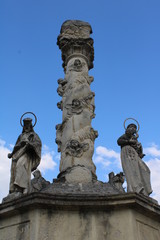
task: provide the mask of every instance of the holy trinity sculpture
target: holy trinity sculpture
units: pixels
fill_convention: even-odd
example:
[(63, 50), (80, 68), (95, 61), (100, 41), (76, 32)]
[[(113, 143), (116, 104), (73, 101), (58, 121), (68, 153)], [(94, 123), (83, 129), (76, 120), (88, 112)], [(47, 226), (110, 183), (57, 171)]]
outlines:
[(11, 172), (10, 187), (9, 193), (19, 192), (24, 194), (29, 192), (30, 191), (31, 179), (31, 172), (35, 170), (40, 163), (41, 155), (41, 148), (42, 144), (40, 139), (39, 137), (34, 131), (33, 127), (34, 127), (36, 123), (36, 117), (34, 114), (35, 118), (35, 122), (34, 126), (32, 124), (32, 120), (31, 118), (27, 118), (23, 119), (23, 126), (22, 123), (22, 117), (25, 115), (23, 114), (21, 118), (21, 124), (23, 128), (22, 132), (18, 138), (12, 152), (8, 154), (8, 158), (12, 158)]
[(142, 159), (145, 155), (144, 153), (143, 155), (143, 149), (141, 143), (138, 142), (138, 140), (139, 134), (138, 136), (139, 125), (137, 121), (136, 121), (138, 125), (138, 131), (136, 125), (132, 123), (127, 126), (127, 128), (126, 129), (125, 125), (126, 120), (124, 123), (125, 130), (125, 134), (122, 135), (117, 141), (118, 145), (121, 146), (121, 157), (122, 167), (126, 178), (127, 184), (127, 191), (130, 192), (135, 192), (143, 194), (149, 196), (152, 192), (152, 190), (150, 180), (150, 171), (148, 167)]

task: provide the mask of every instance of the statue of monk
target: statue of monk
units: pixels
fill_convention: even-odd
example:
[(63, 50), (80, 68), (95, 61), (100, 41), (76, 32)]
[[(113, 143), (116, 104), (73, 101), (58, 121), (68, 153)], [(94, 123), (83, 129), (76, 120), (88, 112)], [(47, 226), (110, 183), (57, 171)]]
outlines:
[(138, 138), (139, 136), (137, 132), (137, 126), (133, 123), (128, 125), (125, 132), (117, 141), (118, 145), (121, 146), (121, 157), (122, 167), (126, 178), (127, 184), (127, 191), (130, 192), (135, 192), (143, 194), (149, 196), (152, 192), (152, 190), (150, 180), (150, 171), (148, 167), (144, 162), (142, 159), (145, 155), (144, 153), (143, 155), (143, 149), (141, 143), (138, 142)]
[(10, 187), (9, 193), (19, 192), (24, 194), (29, 193), (30, 189), (31, 181), (31, 172), (35, 170), (40, 163), (41, 157), (41, 148), (42, 144), (40, 139), (39, 137), (34, 131), (31, 118), (27, 118), (23, 119), (23, 129), (22, 134), (20, 134), (14, 147), (12, 153), (8, 153), (8, 158), (12, 158), (11, 172)]

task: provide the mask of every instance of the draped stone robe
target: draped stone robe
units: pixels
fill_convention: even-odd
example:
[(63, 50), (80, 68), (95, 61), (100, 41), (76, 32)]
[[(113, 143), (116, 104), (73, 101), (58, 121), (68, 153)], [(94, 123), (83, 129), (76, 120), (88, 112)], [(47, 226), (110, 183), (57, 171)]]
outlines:
[(126, 146), (122, 147), (121, 154), (121, 159), (123, 171), (124, 171), (127, 183), (127, 191), (130, 192), (134, 192), (141, 193), (148, 196), (149, 195), (152, 193), (152, 190), (150, 182), (150, 171), (147, 165), (142, 160), (137, 153), (134, 148), (128, 145), (129, 146)]
[[(117, 141), (118, 145), (121, 146), (121, 161), (123, 170), (126, 178), (127, 184), (127, 191), (130, 192), (134, 192), (141, 193), (148, 196), (152, 193), (152, 190), (150, 180), (150, 171), (148, 167), (142, 159), (144, 155), (143, 153), (143, 149), (141, 143), (138, 142), (137, 138), (134, 134), (130, 135), (129, 135), (125, 133), (125, 134), (120, 137)], [(130, 140), (134, 139), (135, 141), (133, 142)]]
[(12, 153), (12, 163), (11, 170), (10, 189), (10, 193), (15, 192), (17, 187), (23, 190), (22, 191), (27, 193), (30, 189), (31, 176), (31, 172), (35, 170), (39, 164), (40, 163), (41, 155), (41, 145), (42, 147), (41, 141), (38, 135), (33, 131), (27, 133), (26, 132), (22, 133), (18, 138)]

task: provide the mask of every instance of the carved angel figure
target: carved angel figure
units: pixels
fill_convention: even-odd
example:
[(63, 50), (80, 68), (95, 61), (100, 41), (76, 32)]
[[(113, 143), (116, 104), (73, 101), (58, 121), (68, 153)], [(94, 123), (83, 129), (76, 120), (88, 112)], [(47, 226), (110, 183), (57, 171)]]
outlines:
[(67, 153), (71, 156), (77, 157), (81, 157), (83, 154), (83, 152), (87, 151), (89, 148), (89, 144), (85, 143), (80, 143), (76, 140), (71, 140), (67, 145), (66, 149), (66, 153)]

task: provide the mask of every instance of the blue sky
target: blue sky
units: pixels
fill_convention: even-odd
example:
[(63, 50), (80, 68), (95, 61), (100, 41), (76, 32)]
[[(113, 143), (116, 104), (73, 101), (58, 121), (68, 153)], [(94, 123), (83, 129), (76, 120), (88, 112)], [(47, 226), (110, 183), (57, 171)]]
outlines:
[[(127, 117), (135, 117), (140, 122), (139, 140), (144, 147), (147, 155), (144, 159), (150, 167), (153, 173), (152, 180), (156, 199), (160, 199), (158, 190), (160, 186), (158, 184), (160, 172), (160, 133), (159, 129), (160, 117), (159, 105), (160, 101), (160, 10), (160, 0), (151, 0), (132, 1), (126, 0), (73, 1), (29, 0), (0, 0), (0, 24), (1, 28), (0, 49), (0, 80), (1, 86), (0, 100), (1, 104), (0, 113), (1, 118), (0, 131), (0, 154), (1, 170), (5, 175), (5, 181), (0, 173), (0, 183), (5, 182), (8, 187), (10, 163), (5, 154), (11, 149), (21, 131), (19, 120), (24, 111), (33, 111), (37, 116), (38, 120), (35, 130), (43, 141), (43, 176), (51, 181), (58, 175), (59, 157), (55, 140), (55, 125), (61, 122), (62, 114), (56, 105), (60, 98), (56, 91), (58, 86), (57, 80), (64, 77), (60, 50), (56, 44), (57, 39), (62, 23), (68, 19), (77, 19), (89, 22), (92, 26), (95, 52), (94, 69), (90, 70), (90, 75), (95, 76), (91, 88), (95, 92), (96, 116), (92, 123), (93, 127), (99, 132), (99, 136), (95, 143), (95, 153), (94, 158), (97, 168), (97, 175), (100, 180), (106, 181), (108, 172), (113, 171), (120, 172), (119, 147), (117, 143), (117, 138), (124, 133), (123, 122)], [(3, 197), (6, 193), (6, 188), (1, 190)]]

